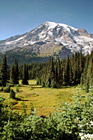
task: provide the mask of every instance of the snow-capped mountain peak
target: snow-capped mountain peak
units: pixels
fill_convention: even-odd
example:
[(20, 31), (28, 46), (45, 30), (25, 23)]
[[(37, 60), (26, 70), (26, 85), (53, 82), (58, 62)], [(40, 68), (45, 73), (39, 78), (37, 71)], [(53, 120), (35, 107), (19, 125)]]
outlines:
[[(42, 54), (48, 55), (49, 52), (49, 54), (58, 53), (62, 59), (65, 55), (69, 53), (70, 55), (73, 53), (82, 51), (85, 56), (88, 52), (90, 53), (93, 48), (93, 35), (88, 33), (86, 30), (82, 29), (78, 29), (68, 25), (62, 23), (58, 23), (47, 21), (42, 24), (35, 29), (22, 35), (12, 37), (7, 39), (3, 41), (0, 41), (0, 51), (1, 53), (4, 52), (19, 49), (17, 50), (21, 50), (21, 49), (26, 51), (26, 47), (29, 48), (29, 51), (35, 52), (41, 55)], [(64, 52), (65, 50), (65, 54), (64, 56)]]
[(61, 27), (65, 30), (69, 32), (71, 31), (69, 30), (73, 30), (73, 32), (77, 31), (78, 29), (68, 25), (60, 23), (57, 23), (48, 21), (44, 23), (47, 27), (48, 25), (48, 29), (54, 29), (56, 27)]

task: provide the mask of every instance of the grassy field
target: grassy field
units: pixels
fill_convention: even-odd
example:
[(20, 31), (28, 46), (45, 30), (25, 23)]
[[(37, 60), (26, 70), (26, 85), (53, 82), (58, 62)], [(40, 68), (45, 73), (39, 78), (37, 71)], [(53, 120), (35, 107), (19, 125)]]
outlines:
[[(18, 87), (11, 87), (16, 93), (16, 99), (14, 100), (9, 98), (9, 93), (0, 92), (0, 96), (3, 96), (6, 100), (5, 99), (4, 104), (7, 104), (11, 106), (13, 110), (19, 111), (20, 114), (22, 110), (22, 103), (24, 102), (26, 106), (27, 113), (29, 114), (31, 109), (32, 104), (34, 106), (37, 113), (41, 115), (45, 115), (44, 116), (48, 115), (52, 112), (56, 110), (62, 103), (67, 102), (71, 102), (73, 101), (72, 96), (76, 93), (77, 89), (76, 87), (64, 87), (59, 89), (45, 88), (40, 87), (42, 86), (37, 86), (35, 80), (30, 80), (29, 83), (29, 85), (21, 85), (21, 81), (20, 80), (20, 84), (18, 88), (19, 90), (19, 92), (16, 92), (16, 88)], [(84, 92), (83, 90), (79, 90), (77, 91), (81, 93), (84, 94)]]

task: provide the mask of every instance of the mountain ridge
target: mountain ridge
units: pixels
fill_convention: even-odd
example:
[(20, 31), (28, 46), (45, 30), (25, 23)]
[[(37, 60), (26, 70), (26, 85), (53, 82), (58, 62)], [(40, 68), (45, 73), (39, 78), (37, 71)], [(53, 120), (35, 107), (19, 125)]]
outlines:
[(93, 48), (93, 34), (89, 34), (85, 29), (80, 29), (61, 23), (57, 23), (48, 21), (43, 23), (36, 28), (32, 30), (21, 35), (12, 36), (12, 37), (0, 41), (0, 53), (4, 53), (8, 52), (13, 54), (17, 53), (21, 53), (21, 54), (25, 52), (25, 55), (31, 54), (29, 55), (35, 54), (35, 56), (43, 57), (52, 56), (57, 56), (61, 58), (61, 59), (65, 58), (69, 55), (71, 56), (73, 53), (82, 51), (82, 52), (85, 56), (88, 52), (89, 54)]

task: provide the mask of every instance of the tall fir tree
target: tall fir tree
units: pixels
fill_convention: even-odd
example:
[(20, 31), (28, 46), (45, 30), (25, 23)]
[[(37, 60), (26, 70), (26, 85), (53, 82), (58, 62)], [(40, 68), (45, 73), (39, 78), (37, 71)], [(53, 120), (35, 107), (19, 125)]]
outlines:
[(62, 84), (62, 78), (63, 80), (62, 75), (61, 62), (59, 58), (58, 60), (58, 65), (57, 63), (58, 68), (57, 66), (58, 72), (58, 79), (57, 77), (58, 81), (57, 82), (60, 87)]
[(90, 86), (91, 84), (93, 87), (93, 50), (90, 55), (89, 63), (87, 72), (87, 76), (89, 79)]
[(11, 84), (15, 84), (15, 75), (14, 64), (11, 68), (10, 73), (10, 82)]
[(55, 74), (55, 80), (57, 84), (58, 81), (58, 72), (57, 65), (56, 63)]
[(89, 62), (89, 53), (86, 57), (85, 61), (85, 65), (83, 69), (83, 72), (81, 76), (81, 81), (82, 85), (86, 83), (87, 81), (87, 75)]
[(8, 68), (7, 65), (7, 61), (6, 54), (5, 54), (2, 61), (1, 68), (1, 80), (2, 86), (4, 86), (5, 88), (7, 81), (7, 72)]
[(18, 62), (16, 58), (15, 57), (14, 64), (14, 76), (15, 82), (13, 83), (18, 84), (19, 84), (19, 73)]
[(89, 93), (89, 79), (87, 79), (86, 86), (86, 90), (85, 88), (86, 93)]
[(28, 85), (28, 70), (26, 62), (23, 66), (23, 71), (22, 80), (22, 84), (27, 85)]
[(79, 59), (80, 67), (80, 73), (84, 72), (83, 71), (83, 55), (81, 50)]
[[(47, 70), (45, 78), (45, 86), (47, 87), (51, 87), (51, 82), (54, 81), (55, 81), (55, 74), (54, 65), (53, 56), (50, 61), (49, 59), (47, 66)], [(42, 81), (44, 81), (43, 78)]]
[(65, 84), (68, 85), (70, 84), (70, 65), (71, 67), (69, 56), (68, 57), (66, 62), (65, 73)]
[(54, 65), (53, 56), (51, 60), (50, 72), (51, 80), (55, 80), (55, 74)]

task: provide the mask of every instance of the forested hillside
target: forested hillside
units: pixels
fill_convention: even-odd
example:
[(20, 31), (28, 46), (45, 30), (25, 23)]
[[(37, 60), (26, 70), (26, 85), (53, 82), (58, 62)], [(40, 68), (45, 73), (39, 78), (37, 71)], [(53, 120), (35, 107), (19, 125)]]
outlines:
[[(81, 82), (81, 85), (86, 85), (86, 83), (92, 85), (93, 83), (93, 50), (89, 56), (89, 54), (85, 56), (82, 55), (82, 51), (81, 53), (76, 53), (69, 58), (69, 55), (68, 58), (63, 60), (57, 59), (58, 60), (51, 58), (48, 62), (44, 63), (35, 63), (19, 65), (18, 67), (18, 62), (16, 58), (15, 57), (14, 63), (12, 66), (8, 66), (7, 64), (6, 55), (5, 55), (1, 64), (1, 85), (4, 85), (3, 80), (5, 80), (5, 83), (9, 82), (13, 84), (17, 84), (18, 83), (17, 80), (22, 79), (24, 79), (24, 75), (28, 81), (28, 79), (38, 79), (37, 84), (41, 84), (44, 87), (52, 87), (54, 88), (62, 86), (71, 85), (69, 86), (80, 84)], [(27, 72), (24, 72), (25, 71)]]
[(68, 56), (67, 60), (63, 60), (61, 61), (60, 59), (56, 60), (51, 59), (44, 68), (41, 73), (42, 73), (42, 74), (38, 76), (38, 84), (40, 84), (44, 87), (58, 87), (63, 86), (70, 85), (70, 86), (79, 84), (83, 85), (90, 84), (90, 86), (93, 85), (93, 50), (90, 55), (88, 54), (87, 56), (83, 56), (81, 51), (81, 53), (75, 53), (75, 55), (73, 55), (70, 59), (69, 56)]

